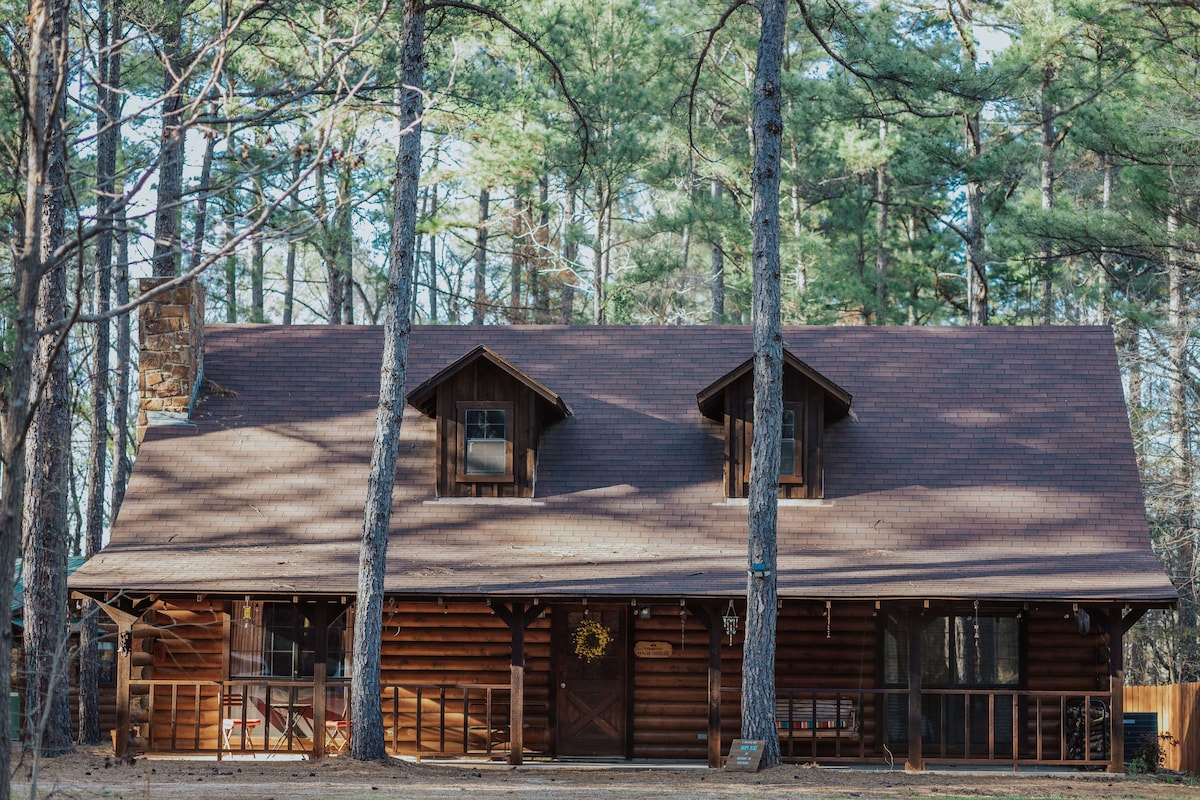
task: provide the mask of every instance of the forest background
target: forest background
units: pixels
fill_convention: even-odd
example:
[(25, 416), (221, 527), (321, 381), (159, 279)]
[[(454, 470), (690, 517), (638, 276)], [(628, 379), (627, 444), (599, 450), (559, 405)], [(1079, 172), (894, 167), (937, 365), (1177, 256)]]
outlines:
[[(1129, 683), (1200, 681), (1197, 515), (1197, 298), (1200, 234), (1200, 10), (1193, 1), (949, 0), (945, 3), (809, 0), (794, 4), (784, 50), (782, 199), (783, 323), (848, 325), (1105, 324), (1114, 328), (1155, 547), (1182, 597), (1178, 610), (1150, 613), (1126, 638)], [(401, 89), (401, 8), (366, 2), (125, 0), (0, 2), (0, 234), (9, 245), (0, 259), (4, 492), (26, 494), (25, 565), (96, 551), (119, 508), (135, 449), (130, 434), (137, 356), (131, 318), (140, 276), (197, 276), (207, 287), (210, 322), (378, 324), (385, 304)], [(413, 314), (419, 324), (749, 324), (751, 105), (759, 16), (746, 4), (620, 0), (439, 0), (428, 4), (426, 75)], [(23, 330), (41, 331), (32, 373), (21, 377)], [(8, 482), (26, 453), (30, 463), (28, 486)], [(40, 18), (60, 27), (56, 39), (31, 24)], [(61, 202), (37, 192), (58, 180)], [(65, 515), (46, 512), (56, 491)]]

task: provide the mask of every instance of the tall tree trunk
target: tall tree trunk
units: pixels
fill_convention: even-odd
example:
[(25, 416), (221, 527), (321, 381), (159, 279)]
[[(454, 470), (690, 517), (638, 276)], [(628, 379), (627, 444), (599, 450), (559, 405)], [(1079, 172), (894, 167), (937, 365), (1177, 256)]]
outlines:
[[(438, 320), (439, 305), (438, 296), (437, 242), (435, 230), (431, 229), (428, 236), (428, 281), (429, 321), (435, 324)], [(429, 213), (430, 222), (438, 214), (438, 187), (435, 182), (430, 188), (429, 195), (430, 204)], [(436, 166), (437, 161), (437, 152), (435, 147), (434, 157)]]
[(476, 237), (474, 253), (474, 279), (473, 283), (472, 324), (477, 325), (483, 324), (487, 305), (486, 276), (487, 264), (488, 222), (490, 195), (489, 189), (485, 187), (480, 190), (479, 199), (479, 214), (476, 229)]
[[(251, 236), (251, 268), (250, 272), (251, 304), (249, 322), (262, 324), (266, 321), (264, 292), (265, 276), (265, 232), (262, 226), (255, 226)], [(255, 202), (253, 214), (257, 215), (267, 205), (260, 175), (253, 175), (252, 183)], [(261, 126), (255, 133), (255, 150), (261, 152), (265, 145), (265, 138)]]
[[(94, 309), (98, 315), (105, 315), (110, 309), (114, 236), (113, 216), (116, 161), (120, 130), (119, 100), (120, 50), (121, 9), (119, 0), (100, 0), (97, 15), (97, 48), (99, 83), (97, 94), (99, 133), (97, 139), (97, 178), (96, 201), (98, 229), (96, 240), (96, 277)], [(110, 322), (105, 319), (97, 323), (91, 387), (92, 425), (89, 446), (85, 555), (89, 558), (101, 549), (103, 539), (109, 431), (108, 420)], [(81, 618), (79, 642), (79, 724), (78, 739), (81, 744), (94, 745), (101, 743), (98, 689), (98, 634), (96, 605), (90, 600), (85, 602)]]
[(773, 766), (781, 762), (775, 715), (775, 659), (777, 600), (777, 515), (780, 443), (783, 405), (782, 386), (781, 275), (779, 198), (782, 136), (781, 69), (786, 23), (787, 0), (760, 0), (761, 28), (755, 72), (753, 113), (754, 149), (752, 215), (754, 386), (753, 430), (749, 502), (747, 605), (742, 674), (742, 737), (764, 740), (763, 766)]
[(205, 135), (205, 147), (197, 189), (196, 217), (188, 266), (188, 272), (195, 270), (203, 257), (203, 247), (206, 234), (207, 218), (207, 206), (208, 196), (211, 189), (211, 174), (214, 156), (216, 136), (210, 133)]
[[(680, 249), (680, 266), (681, 274), (687, 275), (690, 258), (692, 231), (692, 225), (690, 221), (684, 224), (681, 234)], [(696, 204), (696, 199), (698, 178), (694, 152), (689, 148), (689, 168), (687, 182), (687, 204), (689, 208), (694, 208)]]
[[(888, 220), (890, 207), (890, 182), (888, 172), (888, 161), (883, 159), (876, 169), (876, 290), (876, 299), (875, 320), (877, 325), (887, 325), (887, 302), (888, 298), (887, 283), (890, 255), (887, 245)], [(881, 148), (887, 148), (888, 124), (886, 118), (879, 121), (879, 137)]]
[(265, 262), (264, 231), (260, 228), (254, 231), (251, 238), (251, 296), (250, 323), (262, 323), (266, 322), (265, 313), (264, 294), (265, 272)]
[[(55, 242), (45, 242), (44, 221), (54, 213), (49, 210), (63, 204), (63, 187), (52, 182), (53, 160), (61, 160), (63, 66), (66, 62), (64, 31), (67, 6), (64, 0), (32, 1), (28, 13), (28, 70), (24, 107), (29, 134), (21, 160), (21, 175), (24, 192), (20, 232), (14, 246), (12, 293), (14, 307), (9, 330), (12, 349), (0, 411), (1, 426), (0, 455), (5, 468), (0, 471), (0, 672), (0, 689), (5, 695), (11, 687), (13, 640), (11, 624), (16, 562), (23, 540), (27, 475), (26, 445), (32, 407), (32, 391), (40, 378), (34, 370), (39, 347), (38, 304), (42, 276), (49, 266), (45, 254), (53, 251)], [(0, 800), (10, 798), (11, 748), (0, 746)], [(11, 730), (12, 721), (6, 703), (0, 707), (0, 730)]]
[(338, 211), (335, 215), (339, 245), (338, 268), (341, 276), (343, 305), (342, 318), (343, 324), (355, 325), (354, 292), (354, 249), (355, 241), (353, 225), (353, 181), (352, 164), (349, 159), (344, 159), (339, 174)]
[(182, 50), (183, 46), (182, 23), (188, 0), (164, 0), (161, 10), (164, 18), (161, 40), (161, 54), (164, 72), (163, 81), (162, 130), (161, 134), (154, 234), (153, 275), (169, 277), (178, 274), (180, 244), (180, 214), (181, 210), (185, 132), (182, 115), (184, 102), (183, 97)]
[[(68, 673), (66, 564), (68, 527), (67, 504), (71, 416), (65, 331), (37, 338), (32, 362), (34, 375), (46, 376), (30, 425), (26, 450), (28, 455), (23, 548), (25, 683), (25, 743), (43, 755), (57, 755), (72, 749)], [(42, 20), (30, 14), (31, 25), (46, 24), (46, 30), (31, 30), (31, 39), (45, 37), (45, 46), (39, 53), (36, 103), (42, 107), (37, 114), (46, 124), (33, 130), (33, 136), (43, 138), (44, 191), (39, 203), (25, 209), (26, 214), (38, 214), (40, 279), (35, 322), (38, 330), (65, 318), (67, 311), (66, 266), (56, 252), (64, 240), (67, 176), (65, 78), (68, 5), (65, 0), (53, 0)]]
[(224, 220), (226, 245), (229, 249), (224, 262), (225, 306), (226, 310), (225, 321), (229, 323), (237, 323), (237, 294), (238, 260), (237, 252), (233, 248), (232, 243), (235, 237), (234, 212), (232, 205), (233, 201), (229, 198), (226, 202), (225, 216)]
[(607, 302), (606, 290), (608, 274), (609, 234), (611, 227), (611, 217), (610, 196), (607, 190), (598, 188), (596, 193), (599, 206), (593, 274), (593, 320), (596, 325), (606, 324)]
[(549, 178), (543, 174), (539, 180), (539, 193), (537, 225), (533, 235), (533, 242), (536, 249), (531, 264), (531, 280), (535, 299), (536, 315), (535, 321), (539, 324), (549, 323), (549, 302), (551, 273), (549, 269), (543, 271), (542, 265), (550, 265), (549, 200)]
[(528, 251), (525, 238), (527, 233), (524, 210), (524, 199), (525, 187), (521, 186), (514, 191), (514, 205), (511, 230), (512, 240), (512, 254), (510, 262), (508, 307), (507, 312), (507, 321), (511, 323), (520, 323), (525, 321), (522, 312), (522, 289)]
[[(117, 319), (116, 352), (117, 356), (115, 401), (113, 411), (114, 453), (114, 473), (110, 524), (117, 520), (132, 468), (132, 461), (130, 457), (128, 416), (130, 397), (132, 344), (130, 314), (122, 314)], [(126, 226), (123, 204), (117, 211), (115, 223), (117, 234), (117, 258), (113, 277), (116, 305), (120, 307), (129, 304), (129, 266), (128, 232)]]
[[(1101, 324), (1113, 325), (1113, 294), (1114, 266), (1112, 253), (1103, 246), (1099, 258), (1100, 267), (1098, 301), (1098, 316)], [(1106, 218), (1110, 210), (1115, 178), (1115, 166), (1111, 153), (1100, 153), (1100, 159), (1103, 176), (1102, 200), (1102, 210)]]
[(322, 234), (322, 243), (321, 253), (325, 262), (327, 280), (326, 293), (326, 315), (329, 324), (340, 324), (342, 320), (344, 283), (341, 276), (340, 267), (340, 229), (336, 220), (331, 218), (328, 212), (328, 201), (326, 183), (326, 160), (322, 159), (315, 171), (317, 217), (320, 222)]
[[(1191, 466), (1191, 434), (1188, 420), (1189, 340), (1192, 334), (1183, 259), (1176, 248), (1179, 231), (1179, 212), (1173, 208), (1168, 215), (1168, 237), (1170, 248), (1167, 259), (1168, 295), (1169, 396), (1168, 422), (1172, 453), (1171, 493), (1177, 541), (1176, 585), (1180, 590), (1179, 622), (1193, 640), (1191, 650), (1196, 648), (1197, 625), (1200, 620), (1200, 592), (1197, 585), (1197, 547), (1192, 509), (1193, 481)], [(1178, 677), (1183, 681), (1195, 681), (1198, 676), (1194, 657), (1180, 659), (1187, 671)]]
[(567, 280), (563, 288), (560, 320), (561, 324), (570, 325), (574, 320), (575, 281), (577, 274), (575, 267), (578, 255), (578, 243), (574, 228), (576, 220), (576, 206), (578, 198), (578, 188), (573, 180), (567, 187), (567, 208), (566, 213), (567, 221), (562, 248), (562, 255), (567, 272)]
[[(962, 111), (964, 152), (966, 156), (964, 189), (966, 210), (966, 220), (963, 235), (966, 250), (967, 272), (967, 301), (969, 325), (987, 325), (989, 317), (989, 291), (985, 258), (985, 239), (983, 223), (983, 185), (974, 176), (983, 152), (982, 142), (981, 111), (978, 102), (968, 99)], [(961, 53), (960, 62), (964, 78), (972, 78), (976, 75), (978, 59), (974, 36), (973, 15), (973, 0), (950, 0), (951, 15), (960, 39)]]
[(722, 186), (719, 179), (715, 176), (710, 179), (710, 195), (712, 207), (712, 235), (710, 241), (710, 274), (709, 278), (711, 302), (711, 324), (721, 324), (725, 322), (725, 296), (724, 251), (720, 235), (720, 227), (717, 220), (722, 194)]
[[(295, 297), (295, 275), (297, 256), (297, 241), (294, 235), (289, 234), (285, 264), (283, 308), (283, 325), (292, 325)], [(298, 158), (292, 161), (291, 179), (293, 184), (297, 183), (300, 177), (301, 165)], [(293, 219), (297, 218), (299, 211), (298, 192), (293, 192), (289, 200)]]
[[(802, 197), (802, 188), (800, 176), (800, 158), (798, 145), (794, 140), (790, 146), (791, 158), (791, 171), (792, 177), (790, 189), (790, 193), (792, 212), (792, 232), (795, 240), (800, 243), (804, 228), (804, 203)], [(797, 291), (802, 294), (807, 291), (808, 283), (807, 263), (804, 256), (802, 248), (798, 248), (795, 273)]]
[[(1040, 183), (1041, 206), (1047, 217), (1046, 224), (1050, 224), (1049, 215), (1055, 205), (1055, 159), (1058, 142), (1054, 124), (1056, 111), (1049, 94), (1056, 73), (1053, 64), (1048, 60), (1042, 70), (1039, 99), (1039, 109), (1041, 134)], [(1039, 257), (1041, 272), (1041, 300), (1038, 323), (1049, 326), (1053, 320), (1053, 251), (1049, 238), (1043, 237), (1039, 247)]]
[(378, 760), (386, 757), (381, 700), (381, 652), (383, 595), (394, 481), (404, 403), (411, 315), (418, 186), (421, 162), (421, 133), (423, 109), (424, 36), (424, 0), (403, 0), (401, 134), (397, 155), (391, 252), (387, 289), (380, 394), (364, 518), (354, 630), (354, 648), (351, 694), (354, 735), (350, 742), (351, 756), (358, 760)]

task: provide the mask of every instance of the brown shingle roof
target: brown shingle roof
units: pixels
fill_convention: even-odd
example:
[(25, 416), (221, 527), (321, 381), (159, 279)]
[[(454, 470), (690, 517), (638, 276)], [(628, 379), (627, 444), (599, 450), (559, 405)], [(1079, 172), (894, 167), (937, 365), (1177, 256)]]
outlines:
[[(1007, 598), (1170, 602), (1176, 595), (1151, 550), (1112, 338), (1108, 328), (835, 328), (786, 329), (786, 348), (853, 397), (853, 413), (826, 429), (824, 500), (783, 503), (779, 515), (779, 583), (782, 596), (822, 598)], [(405, 412), (390, 543), (387, 590), (415, 594), (691, 596), (739, 594), (746, 588), (746, 505), (722, 497), (722, 428), (699, 413), (696, 394), (746, 360), (751, 348), (750, 330), (733, 327), (417, 327), (410, 345), (409, 385), (416, 386), (482, 343), (557, 392), (575, 414), (547, 429), (539, 451), (535, 500), (467, 501), (434, 497), (433, 422), (410, 406)], [(353, 594), (378, 385), (381, 330), (363, 327), (211, 326), (207, 332), (206, 383), (189, 428), (152, 428), (143, 446), (111, 543), (70, 581), (73, 588), (246, 593), (271, 591)]]

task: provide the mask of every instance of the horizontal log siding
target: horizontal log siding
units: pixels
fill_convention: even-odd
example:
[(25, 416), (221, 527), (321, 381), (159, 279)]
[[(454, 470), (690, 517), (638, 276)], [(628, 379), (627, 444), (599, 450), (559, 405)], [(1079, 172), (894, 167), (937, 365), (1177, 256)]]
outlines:
[[(444, 605), (390, 601), (385, 605), (381, 660), (384, 724), (388, 745), (396, 754), (419, 755), (417, 747), (415, 686), (459, 686), (469, 684), (510, 684), (511, 630), (486, 604), (450, 602)], [(550, 629), (548, 617), (536, 621), (526, 630), (525, 752), (545, 753), (548, 749), (550, 678)], [(441, 716), (436, 689), (425, 689), (422, 696), (421, 754), (439, 749)], [(461, 692), (452, 692), (446, 703), (446, 741), (461, 749), (463, 722)], [(484, 730), (473, 730), (485, 721), (475, 709), (476, 694), (472, 694), (470, 747), (474, 749), (485, 749)], [(499, 714), (493, 709), (494, 720), (506, 725), (508, 692), (498, 699), (506, 705)], [(398, 686), (398, 706), (393, 704), (392, 686)], [(508, 747), (493, 734), (491, 745)]]
[[(856, 700), (852, 693), (875, 688), (878, 638), (874, 604), (834, 604), (827, 634), (824, 603), (784, 601), (777, 620), (776, 689), (824, 689), (846, 691), (845, 700)], [(723, 687), (741, 689), (741, 650), (745, 624), (742, 618), (732, 647), (728, 647), (729, 637), (723, 637)], [(730, 740), (740, 736), (740, 691), (722, 693), (722, 752), (727, 753)], [(872, 753), (875, 746), (875, 696), (867, 694), (856, 712), (865, 752)], [(817, 755), (828, 757), (836, 755), (839, 744), (834, 738), (822, 738), (817, 741)], [(811, 754), (811, 742), (798, 730), (795, 735), (797, 753)], [(842, 757), (857, 755), (859, 744), (842, 738), (840, 745)]]
[[(874, 605), (869, 603), (849, 604), (833, 603), (828, 620), (824, 603), (790, 603), (786, 601), (779, 613), (776, 659), (776, 689), (825, 689), (846, 691), (842, 702), (853, 703), (864, 750), (868, 754), (875, 750), (876, 696), (864, 694), (860, 705), (855, 692), (876, 687), (878, 631)], [(861, 743), (846, 736), (838, 740), (832, 737), (818, 738), (816, 753), (824, 757), (857, 755)], [(812, 756), (812, 738), (798, 729), (793, 734), (792, 744), (797, 755)]]
[(704, 759), (707, 751), (708, 709), (708, 633), (698, 620), (689, 614), (681, 637), (679, 605), (652, 605), (650, 619), (641, 619), (633, 615), (631, 648), (645, 642), (667, 642), (671, 647), (671, 656), (665, 658), (633, 657), (630, 667), (632, 702), (632, 756), (636, 758), (659, 759)]
[[(638, 758), (705, 758), (707, 754), (708, 712), (707, 678), (708, 660), (708, 632), (689, 614), (681, 641), (679, 606), (651, 606), (651, 619), (634, 619), (634, 642), (666, 641), (673, 647), (671, 658), (634, 657), (632, 667), (633, 757)], [(779, 613), (776, 662), (777, 686), (781, 689), (824, 689), (854, 691), (874, 688), (877, 639), (873, 604), (835, 605), (827, 639), (824, 603), (785, 602)], [(739, 627), (732, 643), (721, 627), (722, 687), (740, 689), (744, 627), (744, 605), (739, 603)], [(729, 742), (740, 735), (740, 692), (722, 692), (722, 753), (727, 752)], [(867, 695), (857, 714), (869, 753), (874, 743), (874, 697)], [(831, 738), (818, 741), (818, 754), (832, 755), (837, 744)], [(841, 741), (842, 755), (857, 754), (857, 745)]]
[[(1063, 605), (1045, 605), (1024, 610), (1024, 648), (1026, 688), (1032, 691), (1078, 691), (1081, 695), (1092, 692), (1106, 692), (1109, 688), (1108, 661), (1109, 634), (1099, 632), (1100, 625), (1093, 619), (1088, 635), (1079, 635), (1072, 607)], [(1060, 705), (1046, 701), (1041, 708), (1042, 759), (1063, 759), (1060, 746), (1063, 721)], [(1035, 701), (1029, 700), (1025, 709), (1025, 736), (1021, 754), (1026, 757), (1037, 756), (1038, 721)]]
[[(146, 624), (154, 628), (153, 666), (133, 669), (134, 676), (159, 680), (220, 681), (225, 679), (227, 642), (224, 623), (226, 612), (225, 604), (217, 603), (209, 611), (209, 603), (174, 603), (163, 603), (145, 616)], [(181, 750), (218, 748), (220, 738), (220, 710), (216, 688), (204, 689), (197, 703), (196, 687), (179, 686), (175, 697), (176, 711), (172, 720), (172, 686), (155, 686), (153, 694), (153, 712), (151, 720), (150, 743), (154, 750)], [(199, 723), (199, 742), (195, 735)]]

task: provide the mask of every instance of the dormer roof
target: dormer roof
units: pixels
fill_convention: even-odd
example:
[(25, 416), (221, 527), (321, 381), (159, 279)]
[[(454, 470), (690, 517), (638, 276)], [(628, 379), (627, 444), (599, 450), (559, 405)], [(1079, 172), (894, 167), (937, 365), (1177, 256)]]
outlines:
[(563, 420), (572, 415), (571, 409), (558, 394), (507, 360), (485, 345), (480, 344), (415, 387), (407, 396), (408, 403), (428, 417), (436, 417), (436, 400), (438, 387), (478, 361), (484, 360), (514, 379), (529, 390), (538, 400), (543, 409)]
[[(826, 420), (832, 422), (844, 417), (849, 413), (852, 397), (850, 393), (795, 356), (784, 348), (784, 372), (792, 371), (815, 383), (824, 395)], [(697, 403), (701, 412), (705, 417), (720, 422), (725, 411), (724, 404), (724, 390), (741, 379), (753, 369), (753, 356), (715, 381), (697, 394)]]

